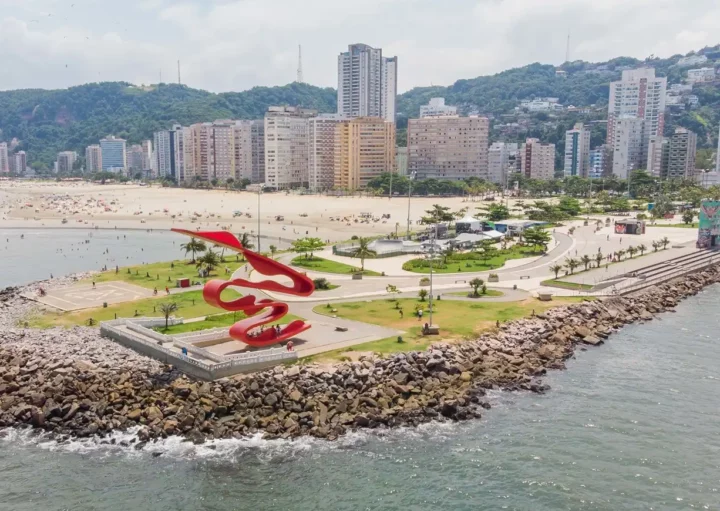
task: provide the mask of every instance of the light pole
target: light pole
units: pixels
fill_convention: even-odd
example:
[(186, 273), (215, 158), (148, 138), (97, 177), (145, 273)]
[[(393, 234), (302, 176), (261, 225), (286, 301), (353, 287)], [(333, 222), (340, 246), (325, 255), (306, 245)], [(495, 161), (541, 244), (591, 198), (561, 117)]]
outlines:
[(390, 178), (389, 193), (389, 200), (392, 199), (392, 187), (393, 177), (393, 173), (391, 170), (390, 174)]
[(437, 222), (435, 228), (433, 235), (431, 239), (430, 258), (429, 262), (430, 272), (430, 286), (429, 309), (429, 326), (432, 327), (433, 326), (433, 322), (432, 318), (433, 314), (433, 260), (435, 253), (436, 249), (437, 231)]
[(416, 171), (412, 171), (409, 175), (408, 184), (408, 205), (407, 228), (407, 239), (410, 240), (410, 206), (412, 183), (416, 175)]
[(262, 190), (262, 186), (258, 186), (258, 209), (257, 213), (258, 219), (257, 218), (258, 226), (258, 235), (257, 252), (260, 253), (261, 251), (261, 242), (260, 231), (261, 227), (260, 208), (260, 199)]

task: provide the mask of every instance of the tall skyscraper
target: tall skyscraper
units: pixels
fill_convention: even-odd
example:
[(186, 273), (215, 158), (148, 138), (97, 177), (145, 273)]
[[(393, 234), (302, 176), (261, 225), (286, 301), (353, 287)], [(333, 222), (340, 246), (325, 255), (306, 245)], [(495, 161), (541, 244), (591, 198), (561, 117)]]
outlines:
[(0, 142), (0, 173), (10, 173), (8, 147), (6, 142)]
[(430, 178), (452, 180), (461, 180), (471, 177), (488, 179), (488, 152), (489, 120), (484, 117), (469, 117), (445, 116), (443, 117), (428, 117), (421, 119), (410, 119), (408, 125), (407, 145), (408, 149), (408, 173), (415, 172), (418, 179)]
[(645, 126), (646, 122), (643, 118), (633, 117), (621, 117), (614, 120), (612, 129), (613, 137), (612, 148), (613, 168), (612, 173), (620, 179), (627, 179), (632, 171), (638, 169), (645, 167), (647, 163), (647, 149), (649, 142), (645, 146), (644, 135), (646, 133)]
[(609, 98), (607, 142), (613, 149), (616, 138), (614, 132), (616, 126), (615, 121), (622, 117), (632, 117), (639, 118), (644, 120), (640, 158), (644, 161), (647, 159), (647, 150), (650, 137), (662, 135), (664, 127), (664, 118), (667, 84), (667, 78), (655, 77), (655, 68), (643, 68), (623, 71), (621, 81), (611, 82)]
[(72, 151), (66, 151), (58, 153), (57, 158), (57, 171), (63, 173), (68, 173), (72, 172), (73, 168), (78, 156), (76, 152)]
[(153, 171), (154, 165), (153, 145), (151, 140), (144, 140), (142, 143), (143, 158), (143, 162), (142, 171)]
[(667, 147), (669, 143), (669, 139), (662, 136), (654, 136), (650, 138), (648, 148), (648, 155), (646, 169), (650, 174), (656, 177), (660, 177), (663, 171), (663, 168), (667, 168), (667, 158), (669, 154)]
[(519, 145), (516, 143), (495, 142), (490, 146), (488, 154), (488, 181), (506, 187), (509, 175), (517, 172), (519, 161)]
[(296, 187), (307, 186), (308, 181), (309, 141), (308, 142), (309, 119), (317, 115), (317, 111), (293, 107), (269, 107), (265, 117), (265, 186), (277, 189), (286, 189)]
[(252, 182), (253, 167), (252, 138), (252, 129), (253, 121), (244, 121), (235, 121), (233, 128), (234, 139), (235, 179), (239, 181), (246, 179)]
[(350, 117), (382, 117), (390, 122), (395, 122), (397, 87), (397, 57), (389, 58), (382, 57), (382, 50), (374, 48), (364, 44), (353, 44), (348, 47), (348, 51), (340, 54), (338, 58), (338, 113)]
[[(217, 120), (211, 123), (200, 123), (190, 126), (193, 168), (192, 175), (194, 180), (197, 176), (202, 181), (211, 181), (216, 178), (219, 183), (224, 183), (230, 178), (236, 179), (235, 168), (235, 136), (234, 131), (235, 121), (227, 120)], [(189, 173), (186, 174), (183, 180), (188, 181)], [(188, 149), (183, 147), (184, 154), (188, 154)]]
[(183, 126), (176, 124), (169, 130), (165, 130), (154, 133), (154, 137), (153, 141), (155, 150), (155, 168), (157, 177), (169, 177), (182, 180), (180, 169), (176, 167), (178, 162), (177, 156), (180, 149), (178, 137), (182, 137)]
[(127, 167), (126, 140), (114, 137), (115, 136), (110, 136), (100, 141), (100, 146), (102, 153), (102, 169), (105, 171), (124, 171)]
[(100, 145), (91, 145), (86, 148), (85, 156), (86, 162), (86, 172), (90, 173), (94, 173), (99, 172), (103, 170), (102, 159), (102, 151)]
[(661, 178), (668, 179), (676, 178), (695, 179), (696, 150), (697, 144), (697, 136), (693, 131), (678, 127), (670, 138), (670, 141), (668, 149), (669, 153), (667, 160), (667, 172), (661, 172)]
[(128, 151), (128, 170), (133, 173), (140, 173), (144, 170), (143, 163), (143, 159), (144, 155), (142, 145), (132, 145)]
[(331, 189), (334, 185), (335, 161), (336, 130), (338, 123), (347, 120), (345, 116), (338, 114), (324, 114), (313, 118), (309, 119), (309, 170), (308, 174), (309, 188), (314, 191), (321, 191)]
[(373, 179), (385, 173), (394, 172), (395, 168), (395, 124), (378, 117), (360, 117), (350, 120), (340, 121), (336, 125), (334, 184), (336, 188), (354, 190), (365, 187)]
[(590, 141), (591, 135), (590, 128), (578, 122), (573, 129), (566, 131), (564, 167), (564, 172), (566, 176), (579, 176), (585, 178), (589, 176), (590, 152)]
[(252, 156), (252, 170), (251, 183), (265, 183), (265, 124), (264, 119), (252, 121), (251, 132)]
[(521, 148), (520, 152), (521, 160), (521, 171), (526, 178), (544, 180), (548, 180), (554, 178), (555, 153), (555, 144), (543, 144), (538, 139), (528, 138)]

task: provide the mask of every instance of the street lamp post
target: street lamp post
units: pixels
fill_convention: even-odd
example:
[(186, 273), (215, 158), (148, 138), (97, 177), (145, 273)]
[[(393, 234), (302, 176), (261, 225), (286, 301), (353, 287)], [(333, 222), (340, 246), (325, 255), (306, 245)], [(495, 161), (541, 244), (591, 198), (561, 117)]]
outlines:
[(258, 233), (257, 252), (260, 253), (261, 251), (261, 240), (260, 231), (261, 227), (260, 206), (260, 199), (262, 190), (262, 186), (258, 187), (258, 209), (257, 213), (258, 219), (257, 218), (258, 226)]
[(416, 175), (416, 171), (410, 172), (408, 183), (408, 205), (407, 228), (407, 239), (410, 240), (410, 207), (412, 183)]

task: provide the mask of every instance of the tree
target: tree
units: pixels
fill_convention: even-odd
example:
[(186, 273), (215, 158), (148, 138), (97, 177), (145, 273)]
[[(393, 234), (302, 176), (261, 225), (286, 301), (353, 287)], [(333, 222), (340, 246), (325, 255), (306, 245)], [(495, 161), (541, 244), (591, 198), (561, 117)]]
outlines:
[(682, 215), (682, 221), (687, 225), (692, 224), (695, 216), (695, 215), (694, 211), (690, 210), (686, 210)]
[(663, 249), (666, 249), (668, 244), (670, 243), (670, 240), (666, 237), (665, 237), (660, 240), (660, 244), (662, 245)]
[(221, 261), (218, 253), (212, 250), (208, 250), (197, 260), (196, 264), (198, 268), (202, 267), (206, 269), (209, 273), (219, 265)]
[(647, 249), (647, 248), (644, 244), (640, 244), (637, 248), (642, 256)]
[(577, 199), (567, 196), (563, 196), (560, 200), (558, 205), (558, 209), (563, 212), (570, 216), (576, 216), (580, 213), (581, 207), (580, 203)]
[(491, 240), (485, 239), (480, 242), (481, 258), (483, 262), (487, 261), (496, 255), (497, 255), (498, 251)]
[(243, 248), (250, 250), (254, 249), (254, 244), (252, 243), (250, 235), (246, 232), (243, 232), (240, 236), (239, 241)]
[(580, 260), (580, 261), (584, 266), (586, 272), (588, 270), (588, 266), (591, 264), (592, 260), (589, 255), (585, 254), (585, 256), (584, 254)]
[(479, 296), (478, 289), (483, 286), (484, 282), (482, 279), (478, 278), (473, 278), (469, 283), (473, 290), (473, 294), (474, 298)]
[(618, 261), (622, 261), (622, 259), (625, 255), (626, 251), (624, 250), (618, 250), (616, 253), (616, 255), (618, 259)]
[(370, 257), (374, 257), (378, 254), (376, 251), (369, 248), (371, 242), (371, 238), (364, 238), (362, 237), (358, 239), (358, 246), (352, 249), (352, 257), (356, 257), (360, 259), (361, 263), (361, 271), (364, 271), (364, 262), (366, 258)]
[(169, 325), (169, 319), (172, 314), (178, 310), (178, 306), (176, 302), (166, 302), (161, 304), (160, 305), (160, 310), (163, 315), (165, 319), (165, 330), (167, 330)]
[(455, 252), (455, 248), (451, 245), (449, 243), (443, 251), (442, 250), (443, 259), (443, 263), (447, 265), (447, 260), (453, 256)]
[(556, 280), (558, 277), (559, 272), (562, 271), (563, 267), (562, 265), (555, 263), (549, 267), (549, 270), (554, 273), (555, 277)]
[(235, 181), (235, 179), (231, 177), (230, 177), (226, 179), (225, 184), (226, 189), (231, 188)]
[(631, 259), (632, 259), (634, 255), (638, 252), (638, 250), (637, 248), (633, 246), (629, 246), (627, 249), (627, 252), (630, 258)]
[(490, 221), (495, 222), (507, 219), (510, 217), (510, 212), (508, 208), (503, 204), (492, 204), (486, 208), (478, 208)]
[(442, 206), (438, 204), (434, 204), (431, 210), (426, 210), (427, 216), (421, 218), (421, 222), (424, 224), (435, 224), (443, 222), (451, 222), (454, 218), (453, 214), (450, 212), (450, 208)]
[(274, 245), (270, 245), (269, 248), (271, 255), (272, 258), (274, 258), (274, 256), (277, 251), (277, 247)]
[(210, 180), (210, 185), (211, 183), (212, 187), (217, 187), (217, 186), (219, 182), (218, 178), (214, 177)]
[(565, 265), (569, 270), (571, 274), (574, 274), (574, 270), (580, 265), (580, 263), (577, 259), (571, 258), (567, 258), (565, 262)]
[(595, 260), (598, 268), (599, 268), (603, 259), (603, 255), (601, 252), (597, 252), (595, 256)]
[(536, 246), (541, 246), (544, 253), (547, 249), (547, 246), (550, 242), (552, 238), (550, 234), (547, 230), (539, 228), (531, 228), (524, 231), (524, 235), (525, 241), (531, 245)]
[(425, 289), (420, 289), (418, 293), (418, 298), (419, 296), (420, 301), (425, 301), (428, 295), (428, 291)]
[(188, 242), (180, 245), (180, 248), (185, 251), (186, 257), (188, 253), (192, 253), (192, 258), (191, 263), (193, 264), (196, 262), (195, 255), (198, 252), (203, 252), (207, 250), (207, 246), (204, 241), (191, 238), (192, 239)]
[(313, 238), (307, 237), (296, 240), (292, 242), (292, 250), (297, 253), (310, 253), (310, 259), (312, 260), (314, 256), (313, 255), (314, 252), (323, 248), (325, 244), (322, 240), (318, 238)]
[(652, 243), (653, 251), (655, 252), (659, 251), (658, 250), (661, 245), (662, 244), (657, 241), (653, 241)]

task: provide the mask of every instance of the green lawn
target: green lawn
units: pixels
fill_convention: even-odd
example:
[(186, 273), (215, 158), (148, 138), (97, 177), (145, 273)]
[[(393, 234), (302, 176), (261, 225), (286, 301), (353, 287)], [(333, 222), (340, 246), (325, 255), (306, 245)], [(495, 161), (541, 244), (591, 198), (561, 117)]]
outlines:
[(682, 223), (674, 224), (655, 224), (655, 225), (648, 223), (645, 225), (648, 227), (668, 227), (677, 228), (696, 229), (698, 228), (698, 224), (696, 221), (695, 223), (689, 224)]
[(577, 290), (588, 291), (594, 287), (592, 285), (576, 283), (572, 282), (568, 282), (556, 279), (544, 280), (546, 281), (541, 282), (541, 285), (551, 287), (573, 290)]
[[(205, 320), (196, 322), (169, 326), (167, 330), (162, 326), (154, 329), (168, 335), (198, 331), (222, 327), (228, 327), (240, 320), (246, 317), (244, 313), (238, 312), (234, 314), (232, 313), (220, 314), (211, 316), (207, 316)], [(273, 323), (284, 325), (299, 319), (304, 319), (291, 314), (288, 314), (280, 320)]]
[(205, 282), (214, 278), (226, 278), (230, 275), (225, 275), (225, 267), (229, 269), (230, 274), (245, 263), (236, 260), (235, 255), (225, 257), (225, 263), (221, 263), (219, 267), (213, 271), (209, 278), (199, 278), (194, 264), (189, 264), (187, 260), (179, 260), (126, 267), (120, 267), (117, 273), (114, 268), (84, 280), (84, 284), (93, 281), (98, 282), (121, 281), (152, 289), (156, 287), (160, 290), (167, 286), (173, 288), (176, 284), (176, 280), (182, 278), (190, 278), (192, 282)]
[(315, 291), (320, 292), (328, 291), (336, 289), (340, 287), (339, 285), (330, 284), (327, 286), (328, 287), (323, 289), (319, 288), (315, 288)]
[[(457, 253), (445, 258), (439, 258), (433, 262), (433, 273), (450, 273), (471, 272), (488, 271), (502, 267), (507, 260), (541, 256), (543, 254), (533, 247), (521, 247), (517, 245), (505, 250), (498, 250), (497, 256), (487, 259), (483, 259), (481, 252), (469, 252)], [(409, 261), (403, 264), (403, 270), (419, 273), (430, 273), (429, 260), (422, 258), (417, 258)]]
[(479, 296), (475, 297), (476, 296), (469, 296), (472, 294), (472, 290), (461, 292), (457, 292), (445, 293), (442, 295), (457, 296), (475, 298), (493, 297), (504, 296), (504, 293), (500, 291), (489, 289), (487, 289), (484, 295), (479, 289)]
[[(103, 308), (84, 309), (79, 311), (63, 312), (48, 311), (42, 314), (27, 318), (28, 325), (37, 328), (49, 328), (57, 326), (70, 327), (80, 325), (85, 325), (90, 318), (98, 322), (115, 319), (116, 313), (118, 318), (139, 316), (162, 317), (159, 305), (166, 302), (176, 302), (179, 308), (173, 315), (185, 318), (192, 318), (216, 314), (222, 310), (208, 304), (204, 301), (201, 290), (164, 296), (156, 297), (113, 305)], [(232, 289), (225, 289), (222, 294), (224, 301), (241, 296), (238, 292)]]
[[(291, 261), (291, 265), (313, 271), (320, 272), (340, 274), (351, 274), (358, 273), (360, 268), (359, 261), (357, 266), (351, 266), (346, 264), (317, 257), (309, 258), (305, 258), (305, 256), (300, 256), (295, 258)], [(380, 276), (380, 273), (368, 270), (364, 270), (363, 275), (368, 276)]]
[[(440, 336), (423, 336), (421, 332), (422, 325), (428, 321), (428, 301), (422, 302), (413, 298), (387, 299), (364, 302), (350, 302), (316, 306), (312, 311), (324, 315), (336, 315), (342, 318), (375, 324), (404, 331), (402, 344), (397, 342), (397, 336), (354, 346), (351, 351), (372, 351), (380, 353), (390, 353), (425, 349), (431, 343), (438, 340), (460, 339), (472, 336), (482, 331), (495, 327), (498, 320), (502, 322), (530, 316), (533, 310), (538, 313), (553, 307), (583, 301), (578, 297), (557, 297), (551, 302), (542, 302), (533, 298), (512, 302), (476, 302), (444, 300), (434, 302), (433, 323), (440, 325)], [(338, 358), (349, 349), (343, 349), (318, 355), (317, 359)], [(422, 321), (418, 321), (414, 313), (416, 306), (425, 309)], [(402, 318), (397, 307), (405, 312)], [(338, 310), (333, 314), (332, 309)]]

